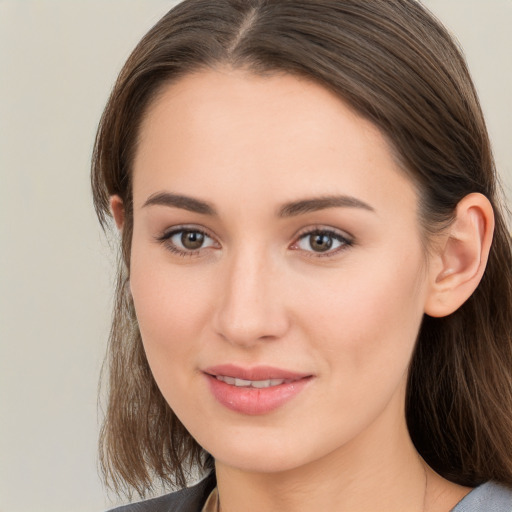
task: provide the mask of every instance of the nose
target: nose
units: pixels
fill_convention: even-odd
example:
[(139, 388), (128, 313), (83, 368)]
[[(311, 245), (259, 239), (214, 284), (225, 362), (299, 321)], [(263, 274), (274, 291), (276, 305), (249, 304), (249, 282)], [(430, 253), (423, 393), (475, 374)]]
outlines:
[(284, 284), (276, 265), (267, 254), (253, 254), (238, 255), (231, 261), (226, 263), (220, 282), (221, 289), (214, 319), (214, 327), (218, 335), (233, 344), (249, 348), (262, 342), (276, 340), (282, 337), (289, 328), (289, 320), (286, 309)]

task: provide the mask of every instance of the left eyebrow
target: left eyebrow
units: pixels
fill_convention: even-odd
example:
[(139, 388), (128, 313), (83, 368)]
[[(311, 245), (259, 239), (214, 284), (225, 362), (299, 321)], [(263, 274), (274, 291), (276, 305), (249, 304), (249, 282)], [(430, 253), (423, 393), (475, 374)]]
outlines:
[(279, 217), (290, 217), (335, 207), (354, 208), (364, 209), (371, 212), (375, 212), (374, 208), (359, 199), (349, 196), (342, 195), (340, 196), (322, 196), (322, 197), (306, 199), (287, 203), (280, 208), (278, 213)]

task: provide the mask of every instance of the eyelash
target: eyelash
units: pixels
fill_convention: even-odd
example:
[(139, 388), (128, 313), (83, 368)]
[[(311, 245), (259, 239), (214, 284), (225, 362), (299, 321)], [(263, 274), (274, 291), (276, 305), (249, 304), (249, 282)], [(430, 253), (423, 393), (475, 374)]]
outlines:
[(164, 245), (166, 249), (175, 254), (182, 257), (190, 257), (198, 255), (198, 254), (207, 247), (201, 247), (196, 250), (183, 250), (176, 246), (171, 240), (172, 237), (178, 234), (188, 233), (192, 233), (199, 234), (212, 240), (215, 239), (205, 231), (201, 229), (195, 227), (189, 226), (182, 226), (174, 228), (170, 231), (166, 232), (161, 236), (156, 239)]
[(312, 251), (303, 250), (307, 257), (319, 258), (328, 257), (333, 257), (346, 250), (350, 247), (354, 245), (354, 240), (350, 236), (331, 229), (321, 228), (313, 228), (298, 234), (297, 241), (292, 244), (291, 248), (295, 250), (301, 250), (297, 247), (301, 241), (314, 236), (326, 236), (341, 243), (340, 246), (332, 250), (330, 249), (324, 252)]
[[(201, 251), (210, 247), (216, 243), (214, 238), (202, 229), (190, 226), (180, 226), (157, 237), (157, 241), (164, 245), (166, 249), (175, 254), (182, 257), (192, 257), (198, 255)], [(301, 241), (313, 236), (326, 236), (333, 240), (339, 241), (341, 245), (333, 250), (328, 249), (324, 252), (303, 250), (307, 257), (319, 258), (328, 257), (332, 257), (354, 245), (354, 241), (352, 237), (346, 235), (331, 229), (319, 228), (313, 228), (303, 232), (298, 235), (295, 242), (291, 244), (290, 249), (295, 250), (301, 250), (298, 245)], [(185, 233), (194, 233), (208, 238), (214, 242), (214, 244), (194, 250), (183, 250), (176, 246), (176, 244), (171, 242), (171, 238), (176, 235)]]

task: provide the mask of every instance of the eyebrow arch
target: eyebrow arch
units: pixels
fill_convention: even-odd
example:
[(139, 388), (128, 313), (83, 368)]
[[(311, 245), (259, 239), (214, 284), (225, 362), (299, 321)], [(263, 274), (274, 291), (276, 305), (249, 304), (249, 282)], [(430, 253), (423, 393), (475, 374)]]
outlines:
[(197, 213), (207, 215), (216, 216), (217, 214), (216, 210), (210, 203), (187, 196), (166, 192), (160, 192), (152, 195), (147, 199), (143, 205), (144, 207), (156, 205), (180, 208), (186, 210)]
[[(342, 196), (326, 196), (290, 202), (285, 204), (279, 209), (278, 217), (290, 217), (321, 210), (336, 207), (358, 208), (373, 212), (375, 211), (373, 207), (362, 201), (354, 197), (341, 195)], [(155, 205), (165, 206), (179, 208), (201, 214), (213, 216), (217, 216), (217, 211), (210, 203), (187, 196), (183, 195), (166, 192), (159, 192), (150, 196), (142, 206), (145, 207)]]
[(338, 207), (358, 208), (373, 212), (375, 212), (374, 208), (359, 199), (349, 196), (342, 195), (340, 196), (326, 196), (315, 198), (301, 200), (288, 203), (282, 206), (278, 213), (279, 217), (290, 217), (325, 209), (329, 208)]

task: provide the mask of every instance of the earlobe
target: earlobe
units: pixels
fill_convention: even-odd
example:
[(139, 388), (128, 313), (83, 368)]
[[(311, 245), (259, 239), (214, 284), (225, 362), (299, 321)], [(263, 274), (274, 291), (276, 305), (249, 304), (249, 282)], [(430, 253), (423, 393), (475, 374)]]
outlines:
[(124, 205), (122, 199), (118, 195), (114, 195), (110, 197), (110, 208), (117, 227), (121, 231), (122, 231), (124, 224), (125, 213), (124, 209)]
[(484, 195), (477, 193), (472, 193), (462, 199), (457, 206), (454, 220), (443, 236), (443, 241), (436, 251), (429, 271), (430, 287), (425, 307), (425, 313), (434, 317), (441, 317), (449, 315), (458, 309), (472, 294), (479, 284), (485, 270), (493, 237), (494, 225), (494, 216), (492, 207), (488, 199)]

